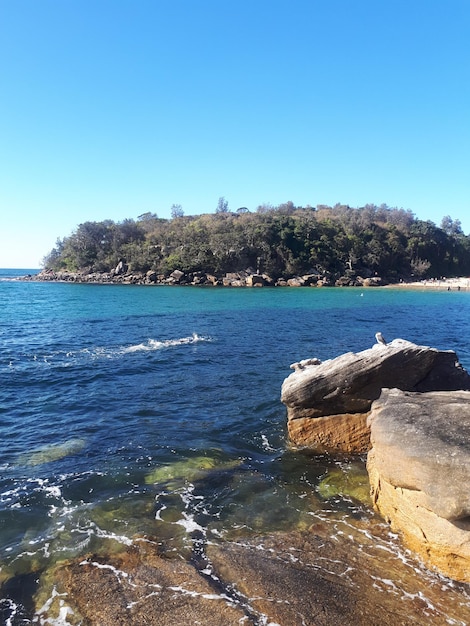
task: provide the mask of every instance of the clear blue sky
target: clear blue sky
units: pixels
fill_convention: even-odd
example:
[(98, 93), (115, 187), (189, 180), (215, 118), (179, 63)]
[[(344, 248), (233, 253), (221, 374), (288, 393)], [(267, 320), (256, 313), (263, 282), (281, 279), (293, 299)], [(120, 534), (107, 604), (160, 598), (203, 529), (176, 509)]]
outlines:
[(181, 204), (186, 215), (215, 211), (219, 197), (224, 195), (232, 211), (242, 206), (254, 210), (261, 203), (332, 204), (339, 202), (355, 206), (374, 203), (410, 209), (418, 218), (440, 223), (445, 214), (461, 221), (465, 233), (470, 234), (470, 0), (61, 0), (0, 0), (0, 267), (36, 267), (58, 238), (68, 236), (82, 221), (123, 220), (150, 211), (169, 218), (171, 204)]

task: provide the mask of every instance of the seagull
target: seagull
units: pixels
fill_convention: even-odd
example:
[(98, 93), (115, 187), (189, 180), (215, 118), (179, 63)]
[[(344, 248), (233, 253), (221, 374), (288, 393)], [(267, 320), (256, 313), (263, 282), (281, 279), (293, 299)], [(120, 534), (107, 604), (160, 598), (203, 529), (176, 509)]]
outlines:
[(381, 332), (377, 332), (375, 335), (375, 337), (377, 341), (377, 343), (385, 345), (387, 345), (387, 343), (383, 336)]

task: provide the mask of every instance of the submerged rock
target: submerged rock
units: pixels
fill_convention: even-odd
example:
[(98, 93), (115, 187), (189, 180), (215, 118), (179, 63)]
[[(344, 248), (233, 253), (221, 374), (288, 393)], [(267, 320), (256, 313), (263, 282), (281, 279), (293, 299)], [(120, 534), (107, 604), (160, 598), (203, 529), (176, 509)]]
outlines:
[(70, 455), (76, 454), (82, 450), (85, 447), (86, 443), (84, 439), (77, 438), (73, 439), (70, 439), (62, 443), (48, 444), (42, 447), (20, 455), (17, 461), (19, 465), (35, 466), (55, 461)]
[[(52, 620), (67, 613), (67, 623), (75, 625), (84, 624), (104, 626), (141, 626), (145, 624), (159, 626), (180, 626), (184, 624), (203, 624), (209, 626), (239, 626), (245, 615), (241, 607), (236, 607), (231, 600), (210, 584), (210, 579), (200, 574), (193, 565), (178, 558), (169, 559), (159, 556), (154, 544), (148, 542), (133, 546), (118, 556), (105, 558), (90, 554), (86, 558), (58, 567), (53, 576), (54, 583), (50, 596), (37, 611), (42, 619)], [(43, 589), (41, 596), (47, 595)], [(51, 621), (41, 623), (57, 623)]]
[(319, 483), (317, 489), (320, 496), (324, 499), (328, 499), (340, 496), (353, 499), (367, 505), (370, 505), (370, 485), (367, 472), (362, 464), (350, 464), (347, 468), (337, 467), (329, 470)]
[(401, 533), (407, 545), (430, 565), (452, 578), (470, 583), (470, 494), (468, 487), (470, 480), (470, 391), (416, 393), (404, 392), (397, 389), (386, 389), (373, 405), (369, 419), (372, 448), (369, 453), (367, 464), (375, 507), (391, 524), (393, 529)]
[(201, 624), (205, 626), (278, 625), (330, 626), (335, 623), (344, 626), (367, 626), (392, 623), (398, 626), (440, 626), (444, 624), (470, 623), (470, 598), (461, 590), (448, 586), (443, 598), (443, 579), (433, 576), (407, 557), (397, 558), (395, 545), (388, 535), (385, 525), (376, 519), (336, 520), (335, 526), (312, 518), (312, 528), (307, 532), (285, 532), (246, 536), (238, 541), (210, 541), (207, 545), (197, 544), (191, 560), (182, 560), (177, 554), (172, 558), (163, 557), (156, 542), (149, 538), (135, 543), (118, 554), (107, 556), (91, 553), (79, 559), (59, 564), (41, 576), (39, 588), (35, 596), (37, 614), (41, 623), (67, 623), (74, 626), (174, 626)]
[(326, 451), (362, 453), (368, 451), (370, 444), (370, 433), (367, 421), (372, 402), (378, 398), (383, 388), (397, 388), (409, 391), (426, 391), (470, 389), (470, 376), (460, 365), (454, 351), (442, 351), (400, 339), (396, 339), (389, 343), (378, 343), (371, 348), (358, 353), (349, 352), (336, 358), (319, 363), (314, 358), (310, 364), (305, 360), (291, 366), (295, 371), (283, 381), (280, 399), (287, 407), (289, 437), (294, 444), (309, 447), (321, 452)]
[(171, 483), (173, 487), (178, 486), (182, 483), (187, 482), (193, 482), (202, 479), (214, 470), (225, 471), (235, 468), (241, 464), (241, 460), (224, 460), (217, 456), (212, 456), (200, 455), (159, 467), (150, 472), (145, 478), (145, 484), (167, 483)]

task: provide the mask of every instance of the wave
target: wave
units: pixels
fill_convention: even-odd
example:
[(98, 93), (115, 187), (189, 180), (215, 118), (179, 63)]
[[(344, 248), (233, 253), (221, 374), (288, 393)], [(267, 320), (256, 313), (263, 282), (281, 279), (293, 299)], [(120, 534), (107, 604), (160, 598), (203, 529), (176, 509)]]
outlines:
[(150, 338), (145, 341), (136, 344), (112, 346), (107, 347), (103, 346), (98, 346), (76, 350), (59, 350), (44, 354), (29, 354), (11, 355), (5, 369), (10, 370), (14, 370), (18, 367), (22, 367), (33, 364), (51, 366), (69, 367), (84, 360), (116, 359), (126, 355), (145, 352), (149, 352), (213, 341), (210, 337), (201, 336), (194, 332), (192, 335), (175, 339), (159, 340)]
[(158, 341), (160, 340), (148, 339), (146, 342), (128, 346), (122, 349), (122, 353), (126, 353), (144, 351), (150, 351), (197, 343), (210, 341), (210, 338), (198, 336), (195, 332), (190, 336), (177, 339)]

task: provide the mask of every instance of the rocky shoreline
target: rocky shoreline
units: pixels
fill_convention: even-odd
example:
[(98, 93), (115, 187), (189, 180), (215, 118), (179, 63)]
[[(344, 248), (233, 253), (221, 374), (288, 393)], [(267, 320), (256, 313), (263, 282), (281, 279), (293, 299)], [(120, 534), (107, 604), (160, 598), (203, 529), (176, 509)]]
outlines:
[(394, 623), (398, 626), (440, 626), (444, 623), (463, 624), (470, 620), (470, 605), (463, 589), (448, 586), (444, 603), (441, 596), (443, 581), (421, 569), (404, 555), (398, 560), (391, 550), (387, 528), (378, 518), (371, 520), (364, 513), (351, 522), (337, 517), (334, 537), (329, 522), (313, 518), (311, 528), (220, 541), (213, 539), (204, 546), (195, 533), (193, 551), (191, 558), (162, 552), (161, 541), (152, 536), (136, 537), (128, 547), (107, 545), (105, 551), (96, 551), (72, 560), (62, 560), (40, 576), (34, 600), (41, 623), (66, 623), (72, 626), (180, 626), (184, 624), (204, 624), (208, 626), (238, 626), (243, 623), (252, 626), (330, 626), (334, 624), (365, 626)]
[(98, 272), (87, 270), (73, 272), (65, 271), (42, 270), (37, 274), (29, 274), (17, 279), (25, 281), (58, 282), (100, 284), (144, 285), (216, 286), (233, 287), (352, 287), (377, 287), (443, 290), (452, 291), (470, 290), (470, 278), (464, 277), (433, 279), (418, 281), (402, 281), (395, 283), (388, 283), (378, 276), (364, 277), (353, 274), (334, 279), (329, 276), (318, 274), (309, 274), (275, 279), (264, 273), (258, 273), (250, 268), (242, 271), (225, 273), (222, 277), (204, 271), (187, 273), (177, 269), (168, 276), (150, 270), (146, 272), (133, 272), (121, 261), (117, 267), (109, 272)]
[(291, 366), (294, 371), (282, 384), (281, 399), (287, 408), (288, 434), (293, 444), (321, 453), (367, 454), (367, 466), (371, 488), (371, 504), (403, 539), (404, 543), (430, 567), (457, 581), (470, 583), (470, 500), (467, 490), (470, 474), (469, 444), (470, 438), (470, 376), (460, 364), (455, 353), (417, 345), (402, 339), (395, 339), (388, 344), (378, 332), (376, 345), (359, 353), (348, 353), (331, 360), (307, 359)]
[[(440, 626), (444, 623), (469, 623), (470, 610), (459, 590), (449, 587), (445, 606), (440, 598), (442, 580), (419, 577), (411, 564), (388, 558), (385, 527), (377, 520), (351, 526), (338, 519), (336, 537), (330, 537), (328, 524), (314, 523), (309, 531), (267, 534), (236, 541), (213, 542), (190, 560), (161, 554), (156, 539), (149, 537), (137, 539), (127, 548), (107, 555), (92, 553), (70, 562), (64, 561), (42, 578), (36, 597), (41, 623), (50, 623), (66, 614), (68, 624), (75, 626), (180, 626), (184, 624), (203, 624), (207, 626), (267, 626), (330, 626), (334, 624), (365, 626), (394, 623), (398, 626)], [(394, 590), (389, 589), (391, 579), (397, 581)]]
[(30, 274), (23, 276), (18, 280), (49, 282), (56, 282), (104, 284), (143, 285), (176, 285), (240, 287), (307, 287), (346, 286), (367, 287), (382, 286), (385, 282), (379, 277), (371, 277), (365, 278), (358, 276), (342, 277), (336, 280), (328, 276), (319, 274), (309, 274), (275, 279), (264, 273), (260, 274), (249, 268), (243, 271), (226, 273), (222, 276), (217, 276), (203, 271), (186, 273), (180, 270), (174, 270), (168, 277), (151, 270), (144, 272), (132, 272), (124, 263), (120, 262), (115, 269), (109, 272), (97, 272), (86, 270), (74, 272), (63, 271), (43, 270), (36, 274)]

